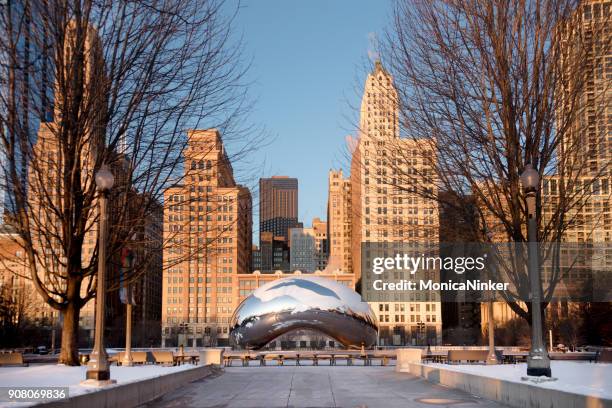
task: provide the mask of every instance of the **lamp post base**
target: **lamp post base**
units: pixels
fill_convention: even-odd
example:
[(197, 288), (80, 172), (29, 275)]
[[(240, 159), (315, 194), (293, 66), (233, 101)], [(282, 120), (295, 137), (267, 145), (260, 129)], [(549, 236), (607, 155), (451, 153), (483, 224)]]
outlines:
[(549, 367), (528, 367), (527, 370), (527, 375), (529, 376), (538, 377), (542, 376), (551, 377), (551, 368)]
[(87, 379), (80, 382), (80, 385), (88, 387), (103, 387), (117, 383), (116, 380), (112, 379), (103, 380), (91, 379)]
[(489, 354), (487, 357), (486, 364), (489, 365), (494, 365), (498, 364), (497, 356), (494, 354)]
[(133, 359), (131, 358), (127, 359), (125, 359), (121, 361), (121, 365), (124, 366), (130, 367), (133, 366)]
[(543, 347), (537, 347), (532, 350), (527, 358), (527, 375), (529, 376), (538, 377), (543, 376), (550, 377), (552, 376), (551, 371), (550, 359), (546, 351)]
[(110, 371), (106, 370), (88, 370), (86, 373), (86, 380), (105, 381), (109, 381), (110, 379)]

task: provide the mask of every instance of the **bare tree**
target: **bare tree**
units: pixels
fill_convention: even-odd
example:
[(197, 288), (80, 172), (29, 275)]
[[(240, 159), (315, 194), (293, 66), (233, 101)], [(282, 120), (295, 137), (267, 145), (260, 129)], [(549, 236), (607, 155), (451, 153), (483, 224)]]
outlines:
[[(544, 287), (545, 308), (565, 270), (559, 267), (560, 245), (568, 233), (579, 228), (588, 230), (583, 241), (594, 240), (590, 233), (602, 226), (604, 207), (589, 220), (580, 215), (596, 195), (609, 202), (609, 130), (604, 126), (605, 106), (609, 105), (610, 73), (605, 73), (603, 60), (610, 52), (610, 10), (597, 3), (597, 13), (590, 3), (567, 0), (460, 0), (397, 1), (394, 11), (393, 21), (381, 46), (383, 62), (393, 76), (398, 91), (401, 137), (388, 145), (388, 160), (393, 172), (382, 179), (398, 195), (408, 191), (439, 202), (473, 229), (464, 235), (481, 242), (513, 242), (514, 260), (497, 271), (516, 288), (503, 294), (513, 311), (530, 322), (532, 305), (519, 302), (528, 298), (530, 289), (525, 249), (527, 209), (519, 178), (528, 162), (538, 171), (543, 188), (537, 191), (538, 241), (553, 244), (540, 247), (540, 260), (554, 265)], [(406, 138), (417, 140), (421, 157), (429, 163), (420, 169), (411, 165), (415, 155), (400, 144)]]
[[(249, 108), (244, 77), (246, 66), (241, 56), (240, 42), (232, 35), (232, 15), (226, 16), (223, 0), (102, 1), (80, 0), (49, 1), (43, 0), (27, 0), (0, 5), (0, 54), (3, 58), (2, 89), (0, 96), (0, 151), (4, 176), (0, 186), (8, 194), (8, 206), (29, 266), (29, 276), (42, 299), (63, 314), (61, 363), (78, 366), (77, 341), (80, 309), (96, 294), (95, 274), (98, 260), (97, 197), (94, 176), (102, 164), (110, 165), (116, 180), (111, 197), (108, 265), (119, 268), (120, 250), (127, 245), (141, 245), (143, 224), (158, 215), (165, 189), (179, 182), (182, 175), (182, 153), (186, 146), (186, 130), (202, 127), (222, 129), (225, 143), (235, 146), (233, 159), (242, 157), (252, 145), (237, 121)], [(148, 268), (147, 257), (140, 260), (122, 279), (134, 279)], [(109, 285), (111, 290), (119, 287), (114, 279)], [(160, 251), (165, 242), (153, 249)]]

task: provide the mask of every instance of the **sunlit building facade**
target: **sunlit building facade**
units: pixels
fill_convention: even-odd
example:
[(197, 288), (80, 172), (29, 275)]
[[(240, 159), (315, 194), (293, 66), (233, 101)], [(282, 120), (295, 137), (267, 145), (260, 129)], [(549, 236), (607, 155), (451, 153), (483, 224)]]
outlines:
[[(435, 195), (435, 185), (430, 167), (432, 163), (431, 141), (424, 143), (408, 138), (400, 138), (398, 116), (398, 95), (391, 76), (378, 60), (373, 71), (367, 77), (361, 104), (360, 116), (359, 139), (352, 154), (350, 187), (351, 193), (351, 246), (353, 270), (357, 278), (372, 265), (362, 265), (362, 245), (370, 243), (398, 244), (407, 243), (437, 243), (439, 238), (438, 225), (438, 206), (435, 200), (425, 198), (416, 191), (416, 187), (429, 189)], [(379, 320), (381, 331), (380, 340), (381, 344), (438, 344), (441, 340), (441, 306), (437, 299), (416, 299), (412, 302), (378, 302), (371, 305)], [(401, 169), (403, 174), (414, 174), (413, 178), (399, 177), (396, 169)]]
[(330, 170), (328, 177), (328, 201), (327, 206), (329, 259), (328, 263), (333, 270), (338, 269), (344, 272), (352, 272), (351, 236), (352, 226), (351, 183), (350, 179), (343, 176), (342, 170)]
[(232, 168), (220, 135), (216, 129), (188, 131), (188, 147), (185, 152), (185, 171), (182, 184), (167, 189), (164, 196), (164, 260), (162, 314), (162, 345), (218, 345), (227, 344), (230, 317), (238, 303), (236, 276), (250, 272), (251, 264), (252, 204), (249, 190), (235, 182)]

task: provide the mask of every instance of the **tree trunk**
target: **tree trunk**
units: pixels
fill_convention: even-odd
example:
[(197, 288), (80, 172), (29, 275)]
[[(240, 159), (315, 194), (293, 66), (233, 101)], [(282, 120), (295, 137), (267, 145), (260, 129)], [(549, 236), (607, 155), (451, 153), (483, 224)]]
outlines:
[(75, 302), (70, 302), (67, 307), (63, 310), (63, 321), (61, 341), (61, 350), (59, 358), (59, 363), (71, 366), (76, 366), (80, 365), (78, 353), (78, 334), (80, 309)]

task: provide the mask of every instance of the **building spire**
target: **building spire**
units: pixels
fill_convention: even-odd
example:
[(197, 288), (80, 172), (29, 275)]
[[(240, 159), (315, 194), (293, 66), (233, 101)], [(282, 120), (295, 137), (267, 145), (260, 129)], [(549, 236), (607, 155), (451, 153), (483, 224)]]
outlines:
[(384, 67), (383, 69), (382, 64), (380, 60), (381, 59), (376, 59), (375, 64), (375, 72), (382, 71), (384, 71)]
[(380, 59), (379, 58), (375, 60), (375, 65), (374, 74), (381, 73), (382, 73), (385, 75), (389, 75), (388, 71), (384, 68), (382, 63)]

